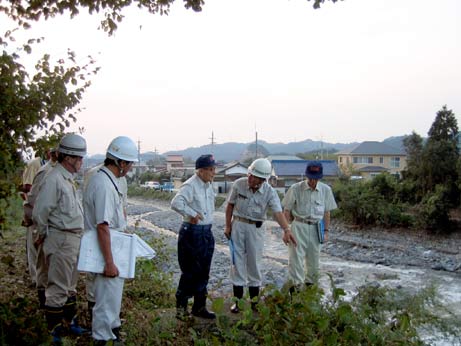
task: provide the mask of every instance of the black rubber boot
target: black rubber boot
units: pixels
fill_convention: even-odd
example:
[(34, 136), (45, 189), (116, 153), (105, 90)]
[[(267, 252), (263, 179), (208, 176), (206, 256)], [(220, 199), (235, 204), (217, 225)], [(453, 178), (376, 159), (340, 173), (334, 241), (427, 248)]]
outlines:
[[(233, 289), (234, 298), (241, 299), (243, 298), (243, 293), (244, 289), (243, 286), (235, 286), (234, 284)], [(238, 301), (237, 301), (231, 306), (230, 311), (233, 313), (239, 313), (240, 311), (238, 303)]]
[(186, 298), (181, 298), (177, 296), (176, 299), (176, 318), (182, 321), (184, 321), (188, 319), (189, 317), (189, 312), (187, 308), (188, 304), (188, 299)]
[(121, 327), (117, 327), (112, 329), (112, 333), (117, 337), (115, 338), (117, 339), (113, 340), (113, 346), (123, 346), (124, 344), (121, 338), (121, 335), (120, 330), (121, 332)]
[(95, 305), (95, 302), (89, 301), (87, 303), (87, 308), (89, 316), (90, 325), (92, 325), (92, 321), (93, 309)]
[(63, 315), (63, 309), (60, 307), (53, 307), (45, 306), (45, 312), (48, 329), (52, 337), (52, 346), (58, 346), (62, 345), (62, 339), (63, 329), (62, 325)]
[(44, 310), (45, 308), (46, 298), (45, 293), (45, 289), (41, 288), (39, 288), (38, 290), (37, 288), (37, 292), (39, 303), (39, 309)]
[(290, 296), (291, 296), (296, 293), (299, 293), (299, 289), (298, 287), (293, 285), (293, 287), (292, 285), (289, 289)]
[(89, 332), (87, 329), (85, 329), (78, 325), (77, 316), (77, 307), (76, 296), (72, 296), (68, 298), (66, 303), (63, 308), (63, 312), (65, 321), (68, 323), (70, 333), (76, 335), (80, 336)]
[(206, 295), (197, 295), (195, 296), (194, 297), (194, 303), (192, 309), (192, 315), (203, 318), (208, 319), (215, 319), (216, 317), (214, 313), (207, 310), (206, 307)]
[(255, 311), (257, 306), (260, 289), (258, 286), (250, 286), (249, 289), (249, 293), (251, 301), (251, 309)]

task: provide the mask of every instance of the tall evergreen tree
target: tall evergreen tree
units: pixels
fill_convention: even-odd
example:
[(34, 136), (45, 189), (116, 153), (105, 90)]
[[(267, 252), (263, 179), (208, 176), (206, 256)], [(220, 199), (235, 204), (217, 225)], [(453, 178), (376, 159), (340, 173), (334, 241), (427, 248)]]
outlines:
[(427, 143), (424, 148), (422, 158), (422, 173), (424, 177), (424, 192), (433, 191), (436, 185), (440, 184), (445, 186), (448, 190), (449, 202), (454, 205), (459, 202), (459, 190), (457, 184), (459, 177), (458, 166), (459, 154), (456, 144), (456, 136), (458, 132), (458, 127), (456, 118), (454, 113), (445, 106), (439, 111), (428, 133), (429, 137)]
[(440, 111), (438, 111), (435, 119), (428, 133), (429, 137), (429, 141), (446, 141), (452, 143), (456, 148), (456, 140), (455, 138), (458, 133), (458, 126), (456, 117), (452, 110), (448, 110), (445, 104)]

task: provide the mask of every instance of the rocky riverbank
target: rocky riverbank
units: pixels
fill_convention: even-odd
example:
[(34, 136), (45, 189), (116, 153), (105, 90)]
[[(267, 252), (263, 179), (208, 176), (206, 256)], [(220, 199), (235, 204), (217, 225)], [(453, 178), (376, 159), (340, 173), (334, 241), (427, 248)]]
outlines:
[[(445, 236), (429, 234), (423, 231), (374, 229), (360, 230), (350, 228), (337, 222), (333, 222), (330, 233), (330, 239), (323, 247), (321, 257), (321, 272), (331, 274), (336, 284), (352, 292), (354, 288), (366, 282), (375, 281), (397, 287), (404, 285), (405, 280), (424, 283), (430, 280), (439, 281), (438, 274), (443, 274), (444, 279), (450, 278), (461, 283), (461, 232)], [(181, 222), (180, 216), (169, 208), (168, 203), (133, 199), (129, 203), (128, 212), (131, 226), (146, 234), (163, 234), (172, 247), (176, 247), (176, 238)], [(287, 251), (281, 240), (281, 229), (273, 222), (267, 222), (267, 235), (265, 247), (265, 253), (262, 264), (265, 284), (273, 284), (280, 288), (286, 281)], [(215, 213), (213, 228), (216, 244), (216, 250), (213, 260), (210, 282), (210, 291), (214, 294), (230, 294), (231, 286), (228, 277), (230, 262), (227, 241), (223, 235), (224, 223), (223, 208)], [(165, 269), (173, 272), (176, 278), (179, 274), (175, 250), (172, 253), (172, 259)], [(329, 286), (328, 277), (323, 274), (321, 284)]]

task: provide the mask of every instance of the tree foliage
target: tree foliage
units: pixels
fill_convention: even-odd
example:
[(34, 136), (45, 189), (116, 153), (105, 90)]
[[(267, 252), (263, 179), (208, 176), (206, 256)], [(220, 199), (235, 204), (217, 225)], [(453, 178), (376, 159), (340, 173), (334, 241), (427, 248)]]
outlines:
[(457, 184), (459, 177), (459, 173), (457, 167), (459, 156), (457, 145), (456, 136), (459, 132), (455, 114), (445, 105), (437, 114), (435, 119), (428, 133), (429, 137), (426, 145), (423, 151), (423, 175), (425, 178), (425, 191), (434, 192), (436, 186), (440, 184), (445, 186), (449, 191), (448, 195), (449, 201), (452, 205), (456, 205), (459, 201), (459, 192), (457, 188)]
[[(153, 14), (168, 15), (172, 4), (176, 0), (135, 0), (131, 1), (119, 0), (59, 0), (14, 1), (0, 1), (0, 13), (1, 11), (24, 27), (30, 27), (30, 21), (45, 20), (59, 15), (68, 14), (73, 17), (79, 14), (81, 10), (87, 10), (89, 14), (102, 13), (101, 28), (112, 35), (124, 18), (123, 11), (128, 7), (135, 5), (141, 10), (145, 10)], [(203, 0), (183, 0), (185, 8), (200, 12), (205, 3)], [(326, 0), (306, 0), (313, 3), (313, 8), (318, 9)], [(339, 0), (328, 0), (334, 3)]]
[[(32, 146), (36, 151), (56, 144), (63, 130), (76, 120), (75, 114), (81, 110), (75, 108), (81, 99), (84, 92), (90, 85), (89, 76), (97, 73), (98, 68), (93, 67), (95, 61), (89, 57), (87, 63), (80, 66), (76, 61), (76, 54), (69, 50), (66, 57), (54, 60), (50, 55), (45, 55), (36, 62), (34, 74), (29, 73), (21, 62), (23, 55), (31, 53), (33, 45), (41, 42), (41, 39), (30, 39), (21, 46), (15, 45), (14, 31), (7, 31), (4, 37), (0, 39), (0, 44), (3, 49), (0, 58), (0, 198), (3, 202), (9, 201), (20, 181), (20, 171), (23, 166), (22, 156)], [(0, 229), (6, 228), (4, 211), (3, 207), (0, 211)]]

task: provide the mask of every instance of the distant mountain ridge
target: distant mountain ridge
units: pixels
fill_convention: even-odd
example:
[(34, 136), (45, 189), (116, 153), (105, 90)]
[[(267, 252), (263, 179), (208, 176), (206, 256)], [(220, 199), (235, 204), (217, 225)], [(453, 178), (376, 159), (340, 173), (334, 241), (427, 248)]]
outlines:
[[(262, 140), (258, 141), (258, 152), (270, 155), (282, 154), (289, 155), (295, 155), (299, 153), (304, 153), (318, 150), (326, 152), (333, 149), (340, 150), (348, 149), (357, 145), (362, 142), (342, 143), (331, 143), (307, 139), (303, 141), (284, 143), (270, 143)], [(230, 162), (236, 160), (240, 160), (245, 152), (249, 147), (255, 148), (255, 142), (246, 143), (229, 142), (221, 144), (216, 144), (212, 146), (209, 144), (198, 147), (190, 147), (182, 150), (168, 151), (160, 155), (163, 156), (174, 154), (178, 154), (195, 161), (200, 155), (213, 152), (216, 159), (221, 161)], [(403, 140), (407, 135), (390, 137), (382, 141), (382, 142), (394, 147), (399, 148), (403, 147)], [(144, 162), (154, 159), (156, 154), (152, 152), (141, 153), (141, 160)], [(101, 163), (104, 159), (104, 155), (98, 154), (90, 157), (90, 160), (99, 160)]]
[[(341, 150), (351, 148), (361, 142), (343, 143), (331, 143), (308, 139), (299, 142), (281, 143), (269, 143), (262, 140), (257, 143), (263, 152), (267, 151), (269, 155), (283, 154), (290, 155), (294, 155), (300, 153), (311, 152), (316, 150), (321, 151), (327, 151), (332, 149)], [(183, 150), (175, 151), (169, 151), (162, 154), (164, 155), (175, 154), (179, 154), (194, 160), (202, 154), (213, 152), (216, 159), (228, 162), (241, 159), (242, 155), (249, 146), (254, 146), (256, 142), (242, 143), (228, 142), (230, 143), (216, 144), (213, 147), (209, 145), (187, 148)], [(403, 147), (403, 139), (407, 136), (394, 136), (386, 139), (382, 142), (397, 148)]]

